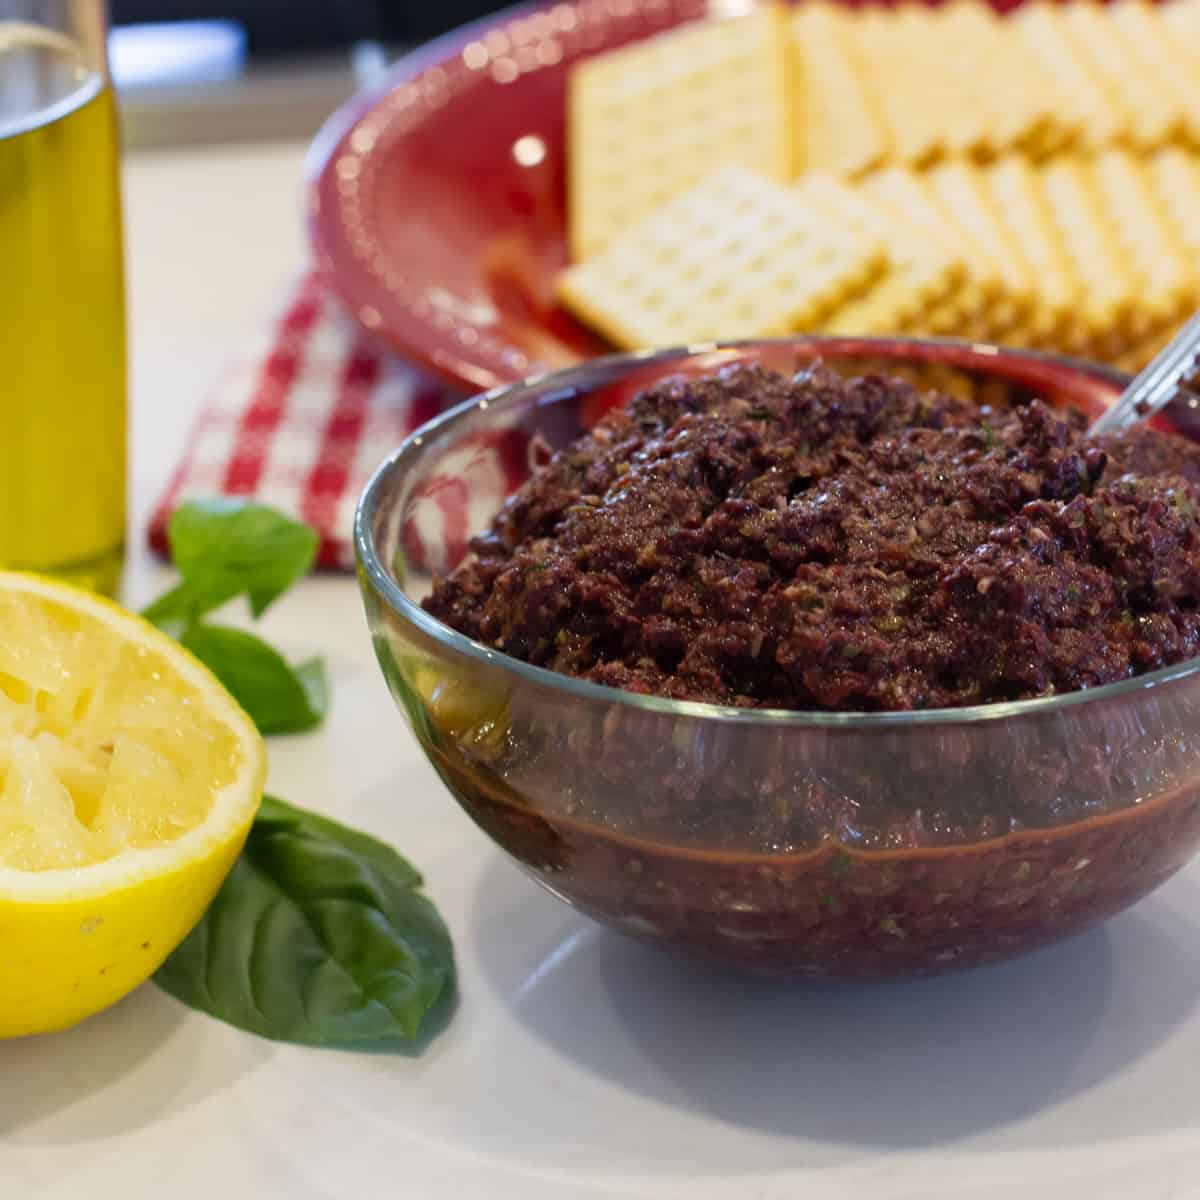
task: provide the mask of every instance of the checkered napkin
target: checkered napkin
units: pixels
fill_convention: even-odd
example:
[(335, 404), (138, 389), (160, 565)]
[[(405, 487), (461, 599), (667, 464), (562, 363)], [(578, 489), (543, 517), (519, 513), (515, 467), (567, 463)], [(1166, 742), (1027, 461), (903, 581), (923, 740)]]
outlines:
[(154, 513), (149, 530), (151, 547), (166, 554), (166, 523), (174, 508), (185, 499), (218, 495), (248, 496), (310, 523), (320, 534), (318, 566), (353, 571), (352, 523), (358, 496), (374, 468), (414, 429), (461, 396), (371, 343), (352, 327), (314, 276), (308, 274), (295, 285), (280, 313), (261, 338), (232, 361), (213, 394), (203, 406), (178, 469)]

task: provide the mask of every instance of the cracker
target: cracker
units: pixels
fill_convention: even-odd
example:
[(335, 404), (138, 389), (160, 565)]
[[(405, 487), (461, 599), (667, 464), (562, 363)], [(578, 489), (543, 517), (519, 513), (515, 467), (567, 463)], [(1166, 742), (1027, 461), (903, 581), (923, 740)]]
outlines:
[(1118, 0), (1108, 6), (1107, 13), (1130, 63), (1128, 69), (1139, 77), (1152, 79), (1156, 91), (1175, 114), (1179, 132), (1195, 145), (1200, 145), (1200, 90), (1194, 81), (1197, 64), (1194, 46), (1190, 55), (1186, 46), (1163, 21), (1158, 4), (1142, 0)]
[(823, 319), (848, 297), (862, 292), (887, 266), (884, 246), (827, 220), (790, 189), (730, 166), (673, 200), (612, 241), (600, 254), (566, 269), (559, 281), (560, 298), (572, 311), (622, 347), (631, 349), (718, 339), (774, 335), (819, 327)]
[(993, 203), (993, 209), (1003, 223), (1013, 244), (1037, 281), (1034, 307), (1029, 326), (1030, 344), (1072, 350), (1082, 349), (1088, 331), (1077, 328), (1075, 314), (1080, 288), (1040, 191), (1036, 173), (1023, 155), (1007, 155), (984, 169), (983, 178)]
[(887, 135), (892, 159), (915, 167), (939, 158), (946, 149), (945, 113), (956, 108), (949, 98), (953, 90), (944, 68), (932, 69), (931, 49), (926, 38), (926, 19), (910, 4), (894, 10), (862, 10), (854, 24), (857, 54)]
[(794, 172), (792, 96), (786, 18), (781, 9), (771, 5), (741, 19), (698, 22), (581, 63), (570, 73), (568, 95), (569, 235), (572, 252), (578, 259), (595, 253), (620, 231), (724, 165), (741, 165), (767, 177), (786, 181)]
[(921, 335), (956, 337), (971, 340), (983, 340), (991, 337), (984, 314), (988, 306), (976, 292), (965, 293), (961, 292), (931, 307), (910, 332)]
[(1148, 173), (1141, 161), (1123, 149), (1111, 148), (1093, 159), (1087, 166), (1099, 202), (1108, 219), (1111, 241), (1121, 249), (1127, 267), (1137, 278), (1139, 299), (1136, 325), (1145, 320), (1149, 328), (1135, 330), (1135, 336), (1148, 337), (1164, 325), (1177, 325), (1194, 305), (1193, 275), (1185, 248), (1175, 232), (1152, 187)]
[[(1063, 141), (1055, 125), (1056, 99), (1045, 74), (1028, 70), (1027, 57), (1007, 21), (1000, 20), (989, 7), (973, 0), (952, 0), (939, 8), (930, 9), (927, 16), (928, 40), (943, 68), (954, 79), (959, 102), (941, 117), (947, 124), (947, 152), (990, 160), (1006, 150), (1020, 148), (1036, 152), (1052, 149)], [(1013, 79), (1022, 80), (1019, 89), (1012, 86)]]
[(988, 263), (1001, 281), (1001, 293), (990, 315), (996, 320), (999, 329), (1009, 332), (1026, 322), (1033, 310), (1035, 281), (1013, 240), (996, 214), (979, 168), (964, 161), (953, 161), (941, 165), (929, 172), (925, 180), (946, 219), (961, 230), (975, 259)]
[(953, 3), (937, 10), (912, 4), (901, 9), (914, 31), (911, 38), (920, 46), (921, 59), (912, 63), (917, 99), (923, 110), (922, 119), (931, 122), (940, 138), (939, 155), (969, 154), (981, 149), (987, 137), (986, 126), (988, 115), (981, 100), (984, 90), (978, 78), (972, 79), (965, 60), (976, 58), (977, 49), (995, 30), (990, 15), (970, 4)]
[(803, 177), (795, 189), (798, 197), (831, 224), (843, 226), (856, 238), (883, 243), (887, 251), (888, 269), (860, 296), (848, 300), (825, 320), (822, 330), (837, 334), (889, 334), (916, 328), (928, 310), (944, 301), (966, 278), (966, 264), (945, 245), (855, 189), (824, 173), (811, 173)]
[(1170, 341), (1178, 330), (1177, 325), (1169, 325), (1132, 346), (1117, 356), (1114, 363), (1118, 368), (1131, 374), (1139, 373)]
[(1040, 173), (1041, 190), (1051, 217), (1081, 289), (1077, 311), (1088, 347), (1101, 357), (1113, 359), (1136, 341), (1137, 278), (1127, 269), (1123, 254), (1112, 240), (1108, 221), (1081, 160), (1064, 155), (1045, 166)]
[(1200, 222), (1196, 219), (1200, 211), (1200, 159), (1188, 152), (1176, 147), (1167, 147), (1148, 157), (1147, 164), (1149, 181), (1161, 210), (1171, 225), (1175, 235), (1189, 260), (1194, 276), (1200, 275)]
[(1163, 86), (1156, 68), (1140, 59), (1124, 32), (1117, 29), (1105, 6), (1092, 0), (1074, 0), (1057, 8), (1057, 19), (1081, 57), (1085, 58), (1114, 106), (1124, 110), (1128, 124), (1126, 136), (1129, 144), (1143, 150), (1156, 148), (1178, 137), (1184, 128), (1184, 117), (1169, 89)]
[(964, 264), (965, 278), (956, 291), (927, 311), (921, 332), (972, 337), (988, 337), (988, 315), (1002, 292), (1002, 281), (992, 264), (974, 255), (972, 245), (959, 228), (947, 222), (920, 176), (904, 168), (890, 167), (870, 174), (861, 181), (865, 194), (894, 213), (929, 244), (938, 245), (955, 260)]
[(861, 75), (853, 49), (849, 27), (856, 19), (843, 9), (815, 1), (799, 6), (792, 19), (792, 37), (799, 116), (797, 159), (803, 170), (823, 170), (846, 176), (855, 176), (879, 164), (888, 155), (889, 145), (884, 126)]
[(1045, 77), (1057, 96), (1057, 118), (1069, 132), (1066, 142), (1085, 150), (1099, 149), (1127, 137), (1131, 119), (1125, 108), (1115, 103), (1091, 65), (1064, 28), (1058, 6), (1045, 0), (1028, 0), (1007, 18), (1014, 34), (1033, 58), (1025, 74)]
[(1167, 36), (1173, 41), (1177, 49), (1195, 65), (1200, 58), (1200, 0), (1170, 0), (1158, 6), (1159, 17)]

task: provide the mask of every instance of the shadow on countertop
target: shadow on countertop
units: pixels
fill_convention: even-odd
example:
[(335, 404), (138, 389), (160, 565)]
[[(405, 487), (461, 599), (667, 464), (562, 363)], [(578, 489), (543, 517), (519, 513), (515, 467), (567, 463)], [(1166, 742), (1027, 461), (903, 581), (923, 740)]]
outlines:
[(211, 1020), (191, 1021), (189, 1010), (148, 982), (111, 1008), (64, 1031), (0, 1042), (0, 1143), (12, 1136), (30, 1144), (52, 1145), (107, 1140), (161, 1121), (226, 1088), (264, 1063), (272, 1052), (272, 1045)]
[[(580, 1068), (648, 1100), (770, 1135), (883, 1150), (944, 1145), (1044, 1114), (1136, 1068), (1185, 1024), (1200, 999), (1200, 925), (1182, 914), (1200, 911), (1200, 887), (1183, 877), (1170, 883), (1171, 904), (1153, 896), (1107, 925), (1008, 963), (923, 979), (863, 982), (753, 980), (675, 958), (574, 918), (497, 856), (476, 897), (474, 937), (486, 981), (530, 1033)], [(1049, 1146), (1130, 1136), (1200, 1120), (1200, 1094), (1183, 1087), (1164, 1054), (1149, 1064), (1119, 1105), (1088, 1104), (1086, 1119), (1052, 1120), (1020, 1140)], [(696, 1168), (704, 1166), (706, 1147), (696, 1147)]]

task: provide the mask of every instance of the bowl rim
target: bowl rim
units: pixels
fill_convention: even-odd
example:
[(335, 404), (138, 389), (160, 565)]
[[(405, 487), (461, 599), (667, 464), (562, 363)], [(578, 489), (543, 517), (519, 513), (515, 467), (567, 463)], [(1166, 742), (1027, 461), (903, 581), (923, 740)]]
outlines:
[(1200, 672), (1200, 655), (1159, 670), (1094, 687), (1018, 701), (891, 712), (797, 710), (773, 708), (745, 708), (641, 694), (588, 681), (530, 664), (471, 639), (435, 618), (406, 595), (377, 552), (373, 532), (381, 497), (391, 477), (421, 448), (426, 439), (497, 403), (515, 403), (535, 393), (579, 386), (596, 370), (605, 371), (620, 365), (641, 368), (711, 353), (803, 345), (829, 345), (849, 355), (906, 347), (943, 347), (983, 368), (997, 359), (1022, 362), (1123, 387), (1130, 377), (1105, 365), (1041, 351), (1009, 349), (989, 343), (946, 338), (873, 337), (829, 337), (818, 335), (797, 335), (785, 337), (714, 341), (650, 351), (621, 352), (590, 359), (562, 370), (534, 375), (514, 384), (505, 384), (462, 401), (413, 431), (372, 473), (356, 506), (353, 537), (360, 574), (397, 615), (437, 643), (475, 663), (505, 671), (523, 681), (582, 701), (617, 704), (644, 712), (737, 724), (834, 730), (894, 730), (914, 726), (949, 726), (1037, 716), (1097, 703), (1168, 684)]

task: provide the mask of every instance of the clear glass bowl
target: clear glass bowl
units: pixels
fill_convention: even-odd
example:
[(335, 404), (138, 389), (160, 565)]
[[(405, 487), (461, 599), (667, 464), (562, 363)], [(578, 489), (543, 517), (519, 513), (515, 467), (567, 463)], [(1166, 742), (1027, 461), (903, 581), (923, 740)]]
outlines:
[(1111, 685), (1041, 700), (909, 713), (869, 714), (744, 710), (635, 695), (551, 673), (472, 642), (421, 609), (435, 574), (450, 571), (538, 459), (571, 443), (605, 410), (666, 375), (707, 373), (731, 361), (748, 359), (789, 372), (817, 357), (840, 371), (883, 370), (992, 398), (1030, 392), (1095, 413), (1115, 395), (1124, 379), (1104, 368), (982, 345), (923, 341), (791, 339), (603, 359), (469, 401), (422, 428), (379, 468), (361, 500), (356, 531), (361, 580), (375, 648), (392, 693), (442, 780), (477, 824), (553, 894), (621, 932), (706, 953), (741, 967), (806, 975), (880, 975), (996, 960), (1078, 930), (1122, 909), (1164, 881), (1190, 857), (1200, 840), (1200, 660)]

